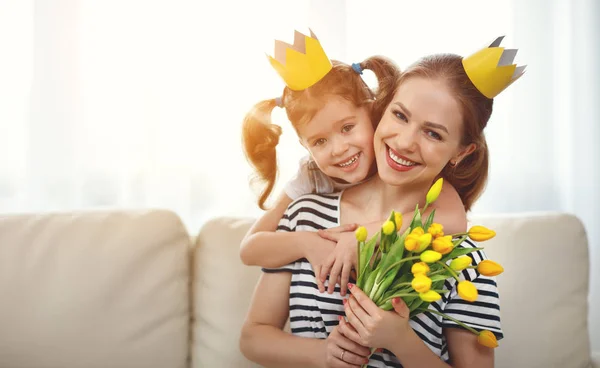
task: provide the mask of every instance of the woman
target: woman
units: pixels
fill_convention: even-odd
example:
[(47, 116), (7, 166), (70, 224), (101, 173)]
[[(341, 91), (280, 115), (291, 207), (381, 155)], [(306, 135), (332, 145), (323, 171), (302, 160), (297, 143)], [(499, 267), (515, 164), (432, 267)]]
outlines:
[[(455, 187), (468, 211), (481, 193), (488, 176), (488, 152), (483, 132), (492, 111), (493, 97), (511, 83), (504, 83), (490, 93), (481, 77), (482, 73), (468, 74), (468, 60), (455, 55), (436, 55), (423, 59), (408, 69), (400, 78), (375, 133), (374, 143), (378, 175), (365, 183), (332, 195), (306, 195), (293, 202), (280, 222), (279, 231), (315, 231), (320, 227), (329, 228), (352, 222), (366, 223), (384, 218), (393, 210), (407, 212), (418, 203), (422, 203), (431, 184), (440, 176)], [(375, 310), (358, 290), (351, 290), (353, 296), (345, 304), (337, 291), (331, 295), (318, 294), (315, 278), (309, 263), (301, 260), (278, 269), (265, 269), (257, 287), (240, 342), (241, 350), (248, 358), (265, 366), (306, 367), (354, 367), (365, 363), (371, 347), (385, 349), (371, 356), (370, 367), (460, 367), (493, 367), (493, 350), (477, 344), (475, 336), (455, 324), (432, 313), (421, 313), (409, 321), (402, 301), (394, 303), (394, 311)], [(466, 303), (457, 296), (455, 282), (444, 285), (451, 291), (430, 306), (478, 330), (488, 329), (502, 339), (498, 296), (494, 279), (481, 276), (470, 268), (460, 275), (472, 281), (480, 292), (481, 299), (474, 303)], [(282, 332), (289, 314), (292, 335)], [(486, 258), (482, 251), (474, 254), (474, 264)], [(339, 321), (346, 313), (349, 323)]]

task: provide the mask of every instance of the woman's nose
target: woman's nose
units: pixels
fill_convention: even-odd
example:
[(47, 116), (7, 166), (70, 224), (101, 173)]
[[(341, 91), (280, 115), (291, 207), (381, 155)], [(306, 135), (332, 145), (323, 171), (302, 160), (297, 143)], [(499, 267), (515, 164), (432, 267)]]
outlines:
[(417, 130), (415, 129), (407, 128), (397, 133), (395, 141), (397, 145), (396, 148), (411, 151), (415, 150), (417, 143)]

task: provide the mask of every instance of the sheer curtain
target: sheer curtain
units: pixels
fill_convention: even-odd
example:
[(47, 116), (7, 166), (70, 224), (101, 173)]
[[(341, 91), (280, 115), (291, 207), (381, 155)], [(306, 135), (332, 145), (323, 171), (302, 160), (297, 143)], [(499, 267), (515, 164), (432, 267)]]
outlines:
[[(251, 171), (242, 154), (240, 128), (244, 113), (262, 99), (278, 97), (283, 85), (266, 61), (265, 53), (273, 52), (273, 37), (291, 40), (294, 28), (308, 30), (310, 1), (297, 1), (291, 4), (274, 1), (246, 2), (235, 1), (201, 2), (189, 0), (161, 1), (131, 0), (124, 1), (64, 0), (3, 0), (0, 4), (0, 44), (4, 55), (0, 61), (0, 205), (2, 212), (82, 210), (102, 208), (168, 208), (177, 212), (193, 232), (206, 220), (215, 215), (256, 214), (253, 193), (247, 184)], [(280, 149), (283, 158), (282, 177), (292, 175), (294, 164), (303, 154), (281, 111), (274, 111), (275, 121), (285, 126)]]
[[(178, 213), (193, 234), (210, 217), (225, 215), (255, 216), (261, 213), (255, 206), (255, 196), (248, 184), (251, 172), (241, 150), (240, 125), (244, 113), (260, 100), (279, 96), (283, 85), (266, 61), (264, 53), (272, 53), (274, 37), (291, 43), (294, 28), (306, 31), (309, 26), (316, 32), (331, 57), (353, 63), (375, 54), (388, 55), (404, 68), (424, 54), (442, 52), (469, 54), (499, 35), (507, 35), (502, 45), (520, 48), (515, 62), (529, 65), (524, 77), (499, 96), (486, 133), (491, 151), (491, 173), (487, 190), (473, 210), (479, 212), (565, 211), (577, 214), (585, 223), (590, 241), (591, 265), (600, 265), (600, 194), (600, 125), (600, 81), (598, 48), (600, 5), (594, 0), (543, 0), (519, 1), (466, 0), (455, 2), (307, 0), (291, 2), (274, 1), (112, 0), (1, 0), (0, 5), (0, 129), (0, 212), (84, 210), (103, 208), (168, 208)], [(297, 161), (304, 153), (282, 111), (276, 109), (272, 117), (284, 130), (279, 146), (280, 174), (275, 192), (295, 173)], [(600, 314), (591, 312), (592, 350), (600, 350)], [(600, 304), (600, 271), (592, 266), (591, 305)], [(373, 84), (373, 77), (366, 72), (366, 81)]]

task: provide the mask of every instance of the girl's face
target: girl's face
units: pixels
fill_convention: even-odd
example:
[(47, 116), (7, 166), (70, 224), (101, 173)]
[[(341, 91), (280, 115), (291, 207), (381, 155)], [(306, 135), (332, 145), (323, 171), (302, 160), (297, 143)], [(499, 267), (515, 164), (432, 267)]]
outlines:
[(374, 136), (374, 147), (379, 175), (384, 182), (393, 185), (422, 185), (427, 188), (450, 161), (457, 162), (475, 149), (475, 145), (461, 146), (463, 118), (459, 104), (443, 81), (427, 79), (420, 77), (411, 77), (402, 83), (383, 115)]
[(298, 132), (301, 143), (309, 152), (317, 165), (324, 174), (345, 183), (357, 183), (363, 180), (368, 176), (374, 160), (373, 145), (374, 130), (367, 107), (357, 108), (349, 101), (337, 96), (331, 96), (324, 105), (308, 123), (298, 128)]

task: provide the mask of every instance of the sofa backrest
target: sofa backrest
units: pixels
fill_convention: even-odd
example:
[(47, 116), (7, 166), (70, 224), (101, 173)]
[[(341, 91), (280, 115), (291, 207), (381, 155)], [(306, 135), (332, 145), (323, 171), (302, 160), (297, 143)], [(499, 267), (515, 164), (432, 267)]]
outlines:
[(0, 367), (23, 368), (184, 368), (189, 364), (189, 237), (179, 218), (169, 211), (116, 212), (112, 211), (58, 214), (0, 216)]
[[(505, 336), (496, 350), (496, 368), (525, 367), (529, 368), (568, 367), (587, 368), (590, 363), (590, 351), (587, 321), (588, 315), (587, 297), (588, 293), (588, 253), (586, 233), (581, 222), (575, 216), (553, 213), (473, 216), (471, 223), (486, 226), (498, 232), (495, 238), (479, 245), (485, 247), (487, 256), (503, 265), (506, 272), (496, 277), (500, 294), (502, 326)], [(195, 305), (194, 312), (196, 317), (193, 367), (256, 367), (242, 356), (238, 347), (240, 331), (261, 268), (244, 266), (239, 259), (239, 244), (254, 219), (218, 218), (206, 224), (201, 231), (196, 244), (194, 286)]]
[(590, 366), (590, 345), (588, 325), (588, 307), (589, 273), (588, 242), (583, 224), (576, 216), (562, 213), (519, 213), (521, 214), (478, 216), (471, 223), (487, 226), (497, 232), (497, 236), (488, 242), (482, 243), (489, 258), (497, 261), (503, 265), (505, 272), (497, 277), (500, 296), (502, 325), (505, 336), (496, 350), (496, 366), (501, 368), (516, 367), (540, 368), (545, 367), (561, 367), (586, 368)]

